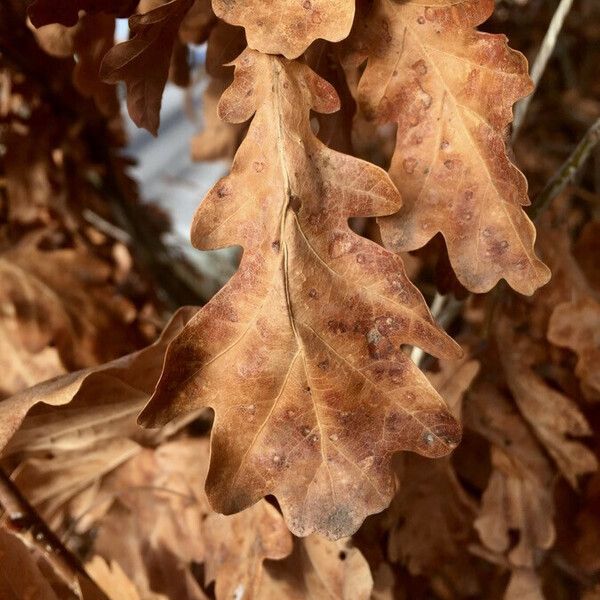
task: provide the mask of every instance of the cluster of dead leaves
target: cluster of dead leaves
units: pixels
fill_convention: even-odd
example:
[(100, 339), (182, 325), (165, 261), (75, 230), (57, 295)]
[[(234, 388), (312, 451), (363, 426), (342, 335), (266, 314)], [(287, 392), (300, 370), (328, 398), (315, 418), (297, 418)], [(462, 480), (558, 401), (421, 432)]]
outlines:
[[(505, 138), (514, 103), (532, 90), (525, 59), (499, 35), (476, 31), (492, 12), (494, 0), (384, 0), (229, 1), (221, 0), (35, 0), (29, 6), (28, 52), (54, 56), (58, 84), (2, 61), (0, 106), (4, 195), (0, 266), (0, 364), (6, 374), (0, 389), (0, 451), (11, 481), (0, 481), (5, 513), (0, 524), (0, 554), (10, 567), (0, 571), (0, 589), (9, 597), (102, 599), (311, 598), (560, 598), (574, 590), (593, 599), (600, 566), (594, 551), (600, 536), (597, 475), (599, 441), (595, 432), (600, 387), (600, 283), (597, 267), (585, 257), (598, 255), (598, 221), (568, 197), (540, 225), (539, 259), (534, 250), (536, 231), (523, 208), (529, 203), (526, 179), (508, 158)], [(148, 293), (130, 291), (137, 275), (127, 248), (97, 227), (107, 219), (102, 193), (92, 185), (107, 174), (94, 158), (93, 144), (119, 145), (119, 105), (113, 84), (124, 81), (130, 118), (156, 135), (165, 82), (188, 85), (192, 79), (189, 46), (207, 43), (203, 130), (191, 142), (195, 159), (232, 158), (231, 171), (208, 192), (193, 218), (192, 241), (199, 250), (241, 245), (244, 251), (239, 270), (206, 306), (179, 310), (156, 343), (141, 350), (144, 314)], [(436, 235), (444, 240), (437, 247), (464, 292), (485, 293), (504, 280), (488, 297), (471, 296), (455, 321), (458, 345), (436, 324), (420, 292), (405, 273), (406, 253), (426, 246)], [(86, 108), (59, 114), (60, 85)], [(114, 44), (115, 18), (129, 16), (130, 40)], [(28, 520), (5, 500), (20, 492), (33, 507)], [(406, 348), (419, 347), (438, 359), (415, 365)], [(555, 517), (567, 507), (576, 527), (562, 527)], [(38, 518), (61, 538), (35, 529)], [(432, 278), (415, 267), (421, 286)]]

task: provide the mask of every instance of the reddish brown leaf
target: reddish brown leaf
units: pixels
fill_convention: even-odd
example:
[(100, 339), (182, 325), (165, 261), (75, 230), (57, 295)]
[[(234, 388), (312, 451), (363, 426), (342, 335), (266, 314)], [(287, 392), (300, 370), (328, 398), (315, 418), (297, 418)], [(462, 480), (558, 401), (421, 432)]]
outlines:
[(254, 0), (250, 2), (232, 2), (228, 0), (212, 0), (214, 13), (220, 18), (234, 25), (239, 25), (245, 28), (249, 47), (264, 53), (281, 54), (290, 59), (300, 56), (314, 40), (321, 38), (331, 41), (340, 41), (349, 35), (353, 20), (355, 8), (355, 0)]
[(530, 294), (549, 280), (549, 271), (534, 253), (535, 229), (521, 207), (529, 203), (525, 178), (507, 158), (504, 143), (505, 130), (512, 118), (511, 108), (514, 102), (532, 90), (523, 55), (507, 48), (505, 36), (475, 32), (474, 27), (489, 17), (494, 5), (493, 0), (440, 0), (430, 5), (415, 0), (399, 3), (392, 0), (376, 0), (369, 24), (370, 31), (365, 40), (358, 39), (369, 59), (358, 89), (359, 102), (367, 116), (382, 122), (397, 122), (396, 146), (389, 173), (403, 195), (405, 205), (397, 215), (380, 219), (383, 241), (396, 252), (420, 248), (439, 232), (444, 236), (452, 265), (461, 283), (473, 292), (487, 292), (503, 277), (519, 293)]
[(214, 185), (195, 215), (192, 236), (195, 246), (205, 249), (242, 243), (246, 249), (239, 270), (224, 289), (207, 304), (169, 348), (163, 376), (141, 420), (152, 427), (203, 405), (216, 410), (207, 492), (213, 508), (226, 514), (242, 510), (269, 493), (277, 496), (290, 529), (299, 536), (319, 531), (335, 539), (355, 531), (365, 516), (388, 505), (394, 488), (389, 461), (393, 453), (405, 449), (436, 457), (447, 453), (458, 443), (460, 428), (432, 387), (400, 347), (402, 343), (420, 345), (428, 352), (447, 357), (460, 355), (460, 350), (434, 323), (419, 292), (407, 280), (400, 257), (353, 233), (347, 225), (348, 217), (388, 213), (401, 201), (384, 171), (368, 163), (328, 149), (311, 133), (308, 108), (329, 113), (339, 107), (334, 89), (304, 65), (248, 50), (237, 59), (235, 81), (224, 94), (218, 110), (223, 118), (237, 123), (255, 116), (234, 161), (231, 174)]
[(100, 73), (103, 80), (113, 84), (121, 80), (125, 81), (127, 88), (127, 103), (129, 114), (138, 127), (144, 127), (154, 135), (158, 133), (162, 95), (167, 79), (173, 46), (180, 24), (194, 0), (172, 0), (146, 13), (132, 16), (129, 20), (132, 38), (112, 48), (105, 56), (101, 65)]

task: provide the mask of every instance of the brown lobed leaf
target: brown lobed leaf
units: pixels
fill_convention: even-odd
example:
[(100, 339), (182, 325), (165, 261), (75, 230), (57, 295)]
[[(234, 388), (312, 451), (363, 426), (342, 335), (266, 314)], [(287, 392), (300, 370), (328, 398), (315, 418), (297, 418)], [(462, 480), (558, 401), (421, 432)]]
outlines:
[(57, 23), (69, 27), (75, 25), (79, 18), (79, 11), (84, 11), (88, 14), (94, 14), (102, 12), (122, 17), (127, 17), (133, 12), (139, 0), (34, 0), (28, 8), (28, 14), (34, 27), (41, 27), (50, 24)]
[(294, 538), (294, 551), (286, 560), (267, 563), (265, 577), (258, 596), (262, 600), (277, 600), (281, 598), (288, 600), (368, 600), (373, 590), (373, 579), (367, 561), (359, 550), (355, 548), (349, 538), (331, 541), (315, 534), (302, 539)]
[[(192, 308), (184, 308), (176, 313), (158, 341), (149, 347), (100, 366), (72, 373), (38, 384), (0, 402), (0, 452), (15, 452), (28, 448), (35, 450), (80, 449), (97, 441), (115, 434), (120, 424), (129, 433), (133, 425), (132, 418), (146, 402), (153, 389), (159, 374), (167, 344), (196, 310)], [(54, 407), (68, 407), (62, 411), (48, 410), (38, 407), (35, 413), (26, 418), (31, 409), (40, 403)], [(109, 436), (102, 436), (101, 423), (109, 423)]]
[(113, 561), (109, 564), (99, 556), (94, 556), (85, 566), (86, 571), (108, 597), (111, 600), (142, 600), (130, 579), (126, 575), (117, 563)]
[(353, 533), (367, 515), (384, 509), (395, 490), (389, 462), (394, 451), (409, 450), (433, 457), (447, 454), (459, 442), (460, 427), (424, 376), (401, 349), (402, 344), (418, 345), (443, 358), (460, 356), (460, 348), (436, 326), (419, 292), (406, 278), (401, 258), (350, 231), (348, 217), (390, 213), (401, 201), (384, 171), (368, 163), (330, 150), (315, 137), (310, 129), (309, 108), (326, 113), (339, 108), (335, 90), (305, 65), (247, 50), (237, 59), (234, 83), (224, 94), (218, 109), (222, 117), (235, 123), (254, 117), (229, 174), (215, 185), (197, 210), (192, 227), (192, 243), (203, 250), (243, 243), (245, 250), (238, 272), (170, 345), (161, 382), (140, 420), (148, 426), (158, 426), (183, 413), (209, 405), (215, 410), (207, 494), (214, 509), (226, 514), (242, 510), (269, 493), (277, 497), (291, 532), (304, 536), (316, 530), (334, 539)]
[(581, 443), (571, 438), (591, 435), (591, 429), (585, 417), (571, 399), (549, 386), (535, 370), (540, 351), (527, 335), (517, 330), (509, 318), (499, 314), (495, 327), (496, 340), (501, 350), (500, 356), (507, 383), (521, 412), (562, 473), (571, 484), (576, 488), (578, 476), (598, 469), (598, 462), (593, 452)]
[[(0, 342), (13, 347), (17, 355), (0, 355), (0, 362), (6, 369), (7, 376), (0, 384), (0, 397), (22, 390), (19, 380), (26, 384), (38, 383), (40, 371), (51, 376), (60, 374), (64, 369), (75, 369), (103, 362), (130, 350), (135, 346), (133, 329), (128, 326), (135, 316), (135, 309), (126, 299), (116, 294), (110, 281), (111, 271), (109, 264), (95, 257), (85, 246), (78, 244), (73, 248), (44, 249), (44, 244), (52, 234), (39, 229), (27, 235), (10, 249), (0, 253), (0, 276), (3, 284), (0, 288), (0, 327), (9, 336)], [(35, 371), (27, 372), (27, 353), (32, 356), (31, 364)], [(63, 366), (56, 365), (56, 350)], [(18, 365), (22, 363), (25, 370), (20, 373)]]
[(93, 525), (97, 532), (93, 551), (105, 559), (116, 561), (135, 586), (142, 598), (156, 600), (170, 598), (185, 598), (189, 600), (206, 600), (206, 596), (190, 570), (192, 563), (203, 563), (206, 558), (206, 547), (202, 530), (203, 520), (211, 511), (203, 490), (204, 479), (206, 475), (209, 448), (207, 439), (182, 439), (163, 444), (156, 449), (145, 449), (104, 479), (96, 497), (88, 500), (88, 506), (93, 507), (105, 502), (104, 510), (96, 516), (97, 522), (88, 519), (86, 529)]
[(352, 25), (355, 9), (355, 0), (253, 0), (249, 2), (232, 2), (228, 0), (212, 0), (213, 10), (217, 16), (231, 24), (245, 27), (249, 47), (264, 53), (281, 54), (290, 59), (300, 56), (314, 40), (321, 38), (334, 42), (340, 41), (348, 36)]
[(100, 68), (101, 78), (108, 83), (116, 83), (120, 80), (124, 80), (127, 87), (127, 104), (129, 113), (136, 126), (145, 128), (155, 136), (158, 132), (162, 94), (167, 80), (173, 47), (181, 23), (194, 0), (171, 0), (143, 14), (135, 14), (128, 20), (132, 36), (129, 40), (116, 45), (105, 55)]
[(600, 303), (590, 295), (556, 305), (552, 313), (548, 327), (548, 340), (555, 345), (568, 348), (575, 352), (578, 357), (576, 369), (576, 374), (581, 381), (584, 394), (590, 399), (600, 400)]
[(494, 6), (493, 0), (438, 0), (429, 4), (416, 0), (398, 3), (392, 0), (376, 0), (365, 32), (358, 31), (356, 42), (369, 59), (358, 87), (358, 101), (367, 117), (382, 122), (397, 122), (396, 146), (389, 172), (404, 198), (404, 205), (397, 214), (378, 219), (385, 245), (396, 251), (407, 251), (422, 247), (439, 232), (444, 236), (451, 263), (461, 283), (473, 292), (487, 292), (503, 277), (518, 292), (529, 295), (549, 280), (550, 272), (534, 253), (535, 228), (521, 207), (528, 204), (526, 179), (505, 155), (504, 132), (512, 117), (511, 104), (531, 91), (526, 61), (521, 54), (509, 49), (504, 36), (477, 32), (474, 28), (489, 16)]
[[(465, 425), (484, 436), (492, 444), (491, 453), (492, 472), (482, 498), (479, 513), (474, 524), (485, 547), (495, 553), (506, 553), (510, 564), (515, 567), (532, 568), (536, 566), (540, 551), (549, 549), (554, 544), (555, 532), (553, 521), (553, 473), (548, 461), (520, 416), (503, 396), (492, 385), (482, 384), (471, 393), (465, 407)], [(511, 541), (511, 532), (518, 532), (517, 542)]]
[(107, 84), (100, 79), (100, 68), (103, 58), (112, 48), (114, 43), (115, 21), (113, 17), (102, 14), (97, 15), (84, 15), (79, 21), (74, 38), (74, 48), (77, 58), (73, 73), (73, 82), (78, 91), (85, 97), (93, 98), (99, 110), (106, 116), (113, 116), (119, 112), (119, 104), (114, 86)]
[(217, 107), (219, 98), (230, 82), (225, 82), (220, 79), (211, 79), (203, 95), (202, 103), (203, 119), (201, 131), (194, 136), (191, 141), (191, 152), (192, 160), (201, 162), (226, 158), (231, 159), (235, 154), (244, 130), (243, 125), (226, 123), (217, 116)]
[(260, 588), (264, 572), (263, 563), (266, 559), (281, 560), (292, 552), (292, 538), (279, 512), (264, 500), (253, 506), (235, 515), (226, 516), (211, 512), (203, 522), (202, 529), (203, 540), (206, 547), (205, 570), (205, 580), (207, 585), (215, 581), (215, 594), (217, 598), (244, 598), (250, 600), (261, 598)]

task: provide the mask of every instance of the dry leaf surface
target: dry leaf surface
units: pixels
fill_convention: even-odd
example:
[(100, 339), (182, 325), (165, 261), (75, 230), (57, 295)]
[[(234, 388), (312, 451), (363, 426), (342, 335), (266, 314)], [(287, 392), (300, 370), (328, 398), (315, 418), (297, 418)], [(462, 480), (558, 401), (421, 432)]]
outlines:
[(250, 2), (232, 2), (228, 0), (213, 0), (213, 8), (216, 15), (231, 24), (245, 27), (249, 47), (264, 53), (281, 54), (290, 59), (300, 56), (314, 40), (321, 38), (334, 42), (344, 39), (349, 33), (353, 22), (355, 7), (355, 0), (254, 0)]
[(448, 453), (457, 444), (461, 430), (429, 383), (399, 346), (413, 343), (438, 356), (458, 356), (461, 350), (435, 326), (420, 294), (406, 278), (400, 257), (353, 233), (347, 225), (348, 217), (392, 212), (401, 201), (385, 173), (373, 165), (328, 149), (311, 133), (308, 110), (331, 112), (339, 106), (335, 91), (304, 65), (247, 50), (237, 59), (235, 81), (224, 95), (219, 108), (221, 116), (236, 123), (255, 117), (233, 163), (231, 174), (214, 185), (195, 215), (192, 236), (195, 246), (206, 249), (243, 243), (245, 252), (238, 272), (171, 344), (157, 391), (142, 416), (145, 423), (154, 427), (188, 411), (210, 405), (215, 411), (211, 465), (206, 493), (216, 510), (227, 514), (241, 510), (269, 493), (277, 496), (290, 529), (301, 536), (316, 530), (335, 538), (353, 533), (366, 515), (386, 507), (394, 490), (389, 461), (394, 451), (411, 450), (433, 457)]
[(528, 203), (526, 179), (507, 158), (504, 143), (505, 130), (512, 118), (511, 106), (532, 89), (523, 55), (507, 48), (505, 36), (476, 32), (474, 28), (492, 13), (494, 0), (439, 0), (429, 4), (417, 1), (376, 0), (366, 33), (359, 31), (357, 44), (364, 44), (368, 62), (358, 87), (358, 100), (368, 118), (397, 123), (396, 145), (389, 173), (403, 196), (404, 204), (399, 214), (379, 219), (384, 243), (396, 251), (414, 250), (423, 246), (440, 231), (444, 237), (452, 265), (461, 283), (473, 292), (487, 292), (503, 277), (519, 293), (530, 294), (549, 280), (549, 271), (534, 253), (535, 228), (521, 208)]
[(193, 0), (172, 0), (145, 13), (132, 16), (129, 21), (132, 36), (130, 40), (116, 45), (107, 53), (102, 62), (100, 73), (103, 80), (113, 84), (121, 80), (125, 81), (127, 88), (127, 103), (129, 114), (138, 127), (144, 127), (154, 135), (158, 133), (160, 110), (163, 90), (167, 80), (173, 45), (176, 39), (181, 22), (192, 5)]

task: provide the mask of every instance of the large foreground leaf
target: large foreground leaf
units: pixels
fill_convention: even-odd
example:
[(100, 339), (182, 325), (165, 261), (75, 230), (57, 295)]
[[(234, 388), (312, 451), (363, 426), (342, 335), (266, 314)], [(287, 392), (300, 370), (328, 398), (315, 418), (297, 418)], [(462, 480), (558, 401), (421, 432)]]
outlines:
[(504, 36), (478, 32), (473, 28), (490, 16), (494, 0), (437, 0), (433, 2), (376, 0), (366, 36), (357, 35), (369, 60), (358, 88), (359, 102), (367, 117), (398, 124), (396, 146), (389, 173), (404, 197), (404, 206), (398, 214), (380, 220), (383, 240), (388, 247), (400, 252), (420, 248), (439, 232), (444, 236), (452, 265), (461, 283), (474, 292), (488, 292), (500, 278), (505, 278), (515, 290), (528, 295), (549, 280), (549, 271), (534, 253), (535, 228), (522, 209), (528, 203), (526, 179), (507, 157), (504, 142), (505, 131), (512, 118), (511, 108), (514, 102), (531, 91), (525, 57), (509, 49)]
[(267, 494), (276, 494), (291, 531), (302, 536), (316, 530), (335, 539), (354, 532), (367, 515), (381, 510), (390, 502), (394, 485), (389, 462), (394, 451), (409, 450), (433, 457), (447, 454), (459, 440), (460, 428), (435, 390), (403, 351), (401, 344), (418, 345), (437, 356), (458, 356), (461, 350), (435, 325), (418, 290), (407, 280), (401, 258), (350, 231), (348, 217), (387, 214), (397, 209), (401, 200), (384, 171), (370, 164), (328, 149), (311, 133), (308, 109), (329, 113), (339, 108), (335, 90), (305, 65), (247, 50), (237, 59), (234, 83), (224, 94), (219, 107), (221, 117), (238, 123), (255, 116), (228, 175), (212, 188), (195, 215), (192, 231), (193, 244), (204, 249), (243, 244), (245, 249), (240, 268), (228, 285), (207, 304), (168, 348), (163, 375), (141, 421), (153, 427), (198, 407), (211, 406), (215, 411), (207, 494), (214, 509), (225, 514), (240, 511)]

